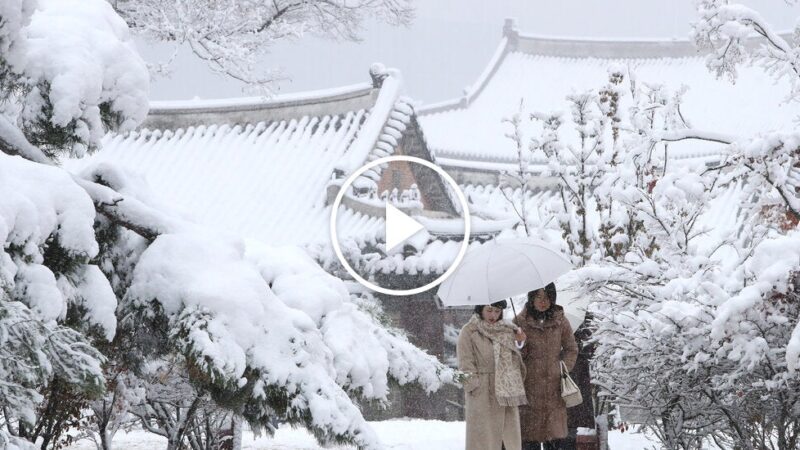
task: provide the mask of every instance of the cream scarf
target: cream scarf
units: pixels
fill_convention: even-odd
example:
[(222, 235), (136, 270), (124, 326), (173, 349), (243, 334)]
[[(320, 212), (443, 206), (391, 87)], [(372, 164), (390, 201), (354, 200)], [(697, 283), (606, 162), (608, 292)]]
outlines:
[(495, 395), (499, 404), (503, 406), (515, 406), (527, 404), (522, 375), (516, 357), (517, 350), (514, 338), (515, 325), (501, 321), (491, 324), (481, 319), (477, 315), (473, 315), (469, 322), (474, 323), (480, 333), (492, 341), (495, 369)]

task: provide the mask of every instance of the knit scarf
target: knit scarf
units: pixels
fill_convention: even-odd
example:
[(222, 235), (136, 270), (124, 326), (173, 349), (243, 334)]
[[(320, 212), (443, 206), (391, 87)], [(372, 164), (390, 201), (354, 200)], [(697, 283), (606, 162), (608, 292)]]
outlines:
[(479, 333), (491, 340), (495, 365), (495, 396), (500, 406), (515, 406), (527, 404), (522, 375), (519, 367), (516, 363), (515, 356), (517, 350), (514, 340), (515, 325), (505, 322), (499, 321), (492, 324), (474, 315), (469, 321), (475, 324)]

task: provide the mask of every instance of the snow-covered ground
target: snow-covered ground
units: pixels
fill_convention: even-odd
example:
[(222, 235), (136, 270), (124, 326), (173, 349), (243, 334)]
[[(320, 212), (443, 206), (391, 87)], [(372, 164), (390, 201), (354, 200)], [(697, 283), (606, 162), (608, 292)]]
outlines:
[[(405, 419), (397, 419), (370, 423), (387, 449), (398, 450), (460, 450), (464, 448), (465, 422), (448, 422), (429, 420)], [(285, 426), (280, 428), (274, 437), (261, 436), (257, 437), (250, 432), (244, 432), (242, 450), (324, 450), (316, 442), (312, 435), (304, 429)], [(134, 431), (129, 433), (120, 432), (115, 436), (114, 443), (116, 450), (150, 450), (166, 447), (166, 439), (151, 433), (140, 431)], [(648, 438), (641, 433), (612, 431), (609, 438), (610, 450), (641, 450), (657, 448), (655, 441)], [(66, 449), (70, 450), (95, 450), (94, 444), (89, 441), (81, 441)], [(332, 449), (352, 449), (355, 447), (335, 446)]]

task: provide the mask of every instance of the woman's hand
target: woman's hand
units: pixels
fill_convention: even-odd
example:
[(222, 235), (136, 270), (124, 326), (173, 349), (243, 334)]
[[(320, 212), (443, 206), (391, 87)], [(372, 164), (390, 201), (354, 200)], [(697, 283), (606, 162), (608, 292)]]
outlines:
[(526, 335), (521, 328), (517, 328), (515, 332), (515, 339), (517, 343), (523, 343), (526, 341), (527, 337)]

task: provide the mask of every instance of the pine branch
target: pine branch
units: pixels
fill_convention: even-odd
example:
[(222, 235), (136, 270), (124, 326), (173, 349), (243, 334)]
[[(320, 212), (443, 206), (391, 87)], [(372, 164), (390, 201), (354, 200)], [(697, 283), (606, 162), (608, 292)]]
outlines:
[(29, 143), (27, 139), (18, 127), (12, 124), (6, 116), (0, 114), (0, 151), (13, 156), (20, 156), (28, 160), (39, 163), (49, 165), (55, 165), (55, 163), (49, 158), (38, 148)]
[[(134, 198), (120, 193), (109, 187), (99, 183), (83, 179), (73, 175), (74, 181), (85, 190), (93, 201), (97, 210), (113, 223), (135, 232), (149, 240), (154, 240), (157, 236), (179, 228), (180, 224)], [(29, 143), (23, 134), (16, 126), (12, 125), (6, 117), (0, 115), (0, 151), (9, 155), (22, 157), (33, 162), (51, 166), (57, 166), (55, 162), (49, 158), (38, 148)]]

